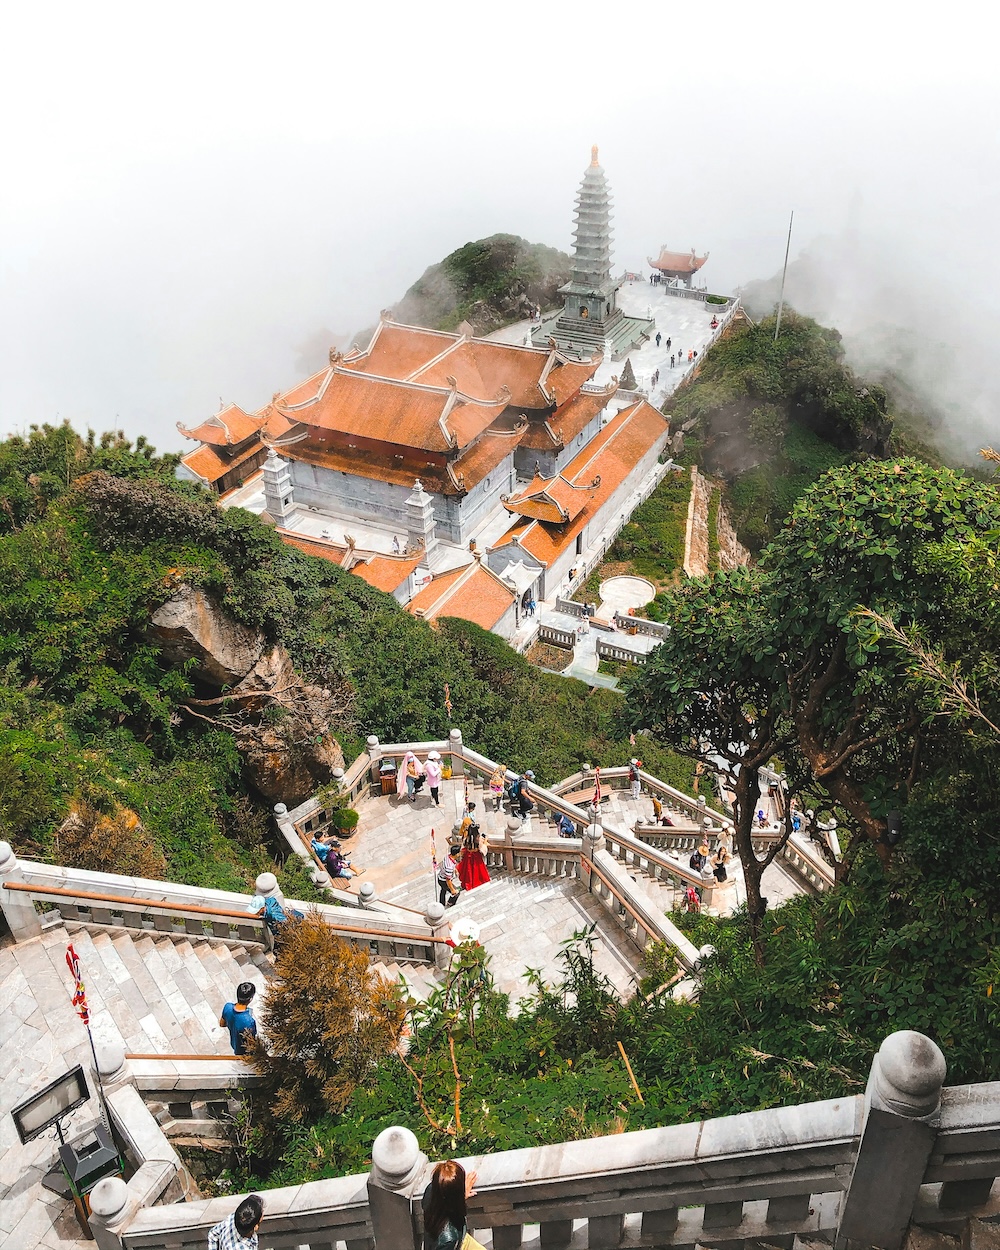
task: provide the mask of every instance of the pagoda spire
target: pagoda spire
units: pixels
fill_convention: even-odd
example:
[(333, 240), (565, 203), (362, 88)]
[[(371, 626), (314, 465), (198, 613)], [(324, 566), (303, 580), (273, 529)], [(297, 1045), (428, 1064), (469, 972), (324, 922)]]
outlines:
[(599, 291), (609, 281), (611, 272), (611, 194), (604, 171), (598, 162), (598, 147), (593, 145), (591, 162), (584, 175), (577, 197), (575, 219), (573, 268), (571, 282), (583, 290)]

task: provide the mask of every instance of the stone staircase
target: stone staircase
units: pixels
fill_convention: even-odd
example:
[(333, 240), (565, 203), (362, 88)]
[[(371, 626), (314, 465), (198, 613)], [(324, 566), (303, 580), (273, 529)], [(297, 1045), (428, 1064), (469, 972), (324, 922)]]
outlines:
[(140, 937), (125, 929), (66, 922), (47, 929), (39, 940), (67, 985), (70, 977), (65, 964), (65, 947), (71, 941), (79, 957), (94, 1019), (94, 1033), (102, 1039), (119, 1041), (129, 1053), (230, 1053), (228, 1032), (217, 1024), (224, 1004), (234, 1000), (237, 984), (251, 980), (262, 994), (271, 970), (270, 958), (263, 952), (209, 938), (149, 933)]

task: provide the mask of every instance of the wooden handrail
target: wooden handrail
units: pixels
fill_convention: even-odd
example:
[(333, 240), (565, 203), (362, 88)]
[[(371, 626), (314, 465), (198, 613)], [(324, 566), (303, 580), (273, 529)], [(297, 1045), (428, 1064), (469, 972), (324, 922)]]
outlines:
[[(254, 913), (223, 910), (199, 905), (76, 890), (60, 887), (37, 886), (26, 883), (4, 882), (2, 888), (34, 894), (62, 896), (83, 900), (114, 903), (124, 910), (140, 910), (150, 907), (240, 919), (245, 923), (258, 923), (263, 927), (263, 920)], [(431, 935), (418, 935), (337, 923), (324, 917), (329, 926), (336, 931), (354, 933), (422, 944), (447, 944), (447, 939)]]
[(245, 1062), (248, 1058), (242, 1055), (198, 1054), (170, 1053), (161, 1054), (155, 1053), (135, 1053), (125, 1052), (125, 1060), (155, 1060), (175, 1062), (188, 1061), (236, 1061)]
[(127, 910), (155, 907), (178, 911), (183, 911), (239, 919), (246, 923), (259, 923), (263, 927), (263, 921), (254, 913), (219, 909), (191, 903), (178, 903), (167, 901), (79, 890), (61, 887), (32, 885), (28, 883), (4, 882), (3, 889), (37, 894), (70, 897), (91, 901), (106, 902), (117, 904)]

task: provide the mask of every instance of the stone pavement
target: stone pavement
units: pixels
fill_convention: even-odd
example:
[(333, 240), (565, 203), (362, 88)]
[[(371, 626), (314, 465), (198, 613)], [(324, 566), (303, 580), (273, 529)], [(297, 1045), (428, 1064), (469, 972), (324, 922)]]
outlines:
[[(607, 924), (599, 924), (606, 909), (577, 878), (546, 878), (491, 868), (492, 882), (462, 895), (449, 912), (456, 920), (467, 916), (481, 925), (480, 936), (491, 955), (494, 981), (515, 1000), (529, 990), (524, 974), (526, 967), (538, 968), (548, 983), (560, 976), (559, 943), (597, 918), (601, 936), (594, 964), (607, 975), (620, 993), (630, 992), (640, 960), (637, 951), (609, 917)], [(352, 861), (364, 867), (379, 899), (420, 913), (437, 898), (430, 851), (430, 830), (434, 828), (438, 863), (445, 857), (464, 799), (464, 782), (460, 779), (441, 783), (441, 808), (434, 807), (429, 794), (419, 794), (414, 804), (393, 797), (373, 799), (361, 806), (358, 829), (350, 843)], [(470, 778), (470, 797), (476, 801), (481, 827), (492, 840), (501, 840), (506, 811), (495, 814), (477, 779)], [(534, 815), (534, 832), (549, 837), (555, 832), (549, 821)]]
[[(83, 1064), (93, 1094), (92, 1059), (86, 1031), (71, 1004), (72, 983), (65, 959), (66, 945), (72, 942), (80, 958), (96, 1043), (115, 1040), (134, 1052), (229, 1053), (228, 1033), (217, 1026), (222, 1006), (243, 979), (264, 986), (264, 975), (244, 949), (207, 941), (191, 942), (153, 934), (136, 938), (122, 930), (91, 933), (59, 924), (32, 941), (0, 947), (0, 1245), (15, 1250), (75, 1250), (95, 1243), (83, 1240), (70, 1203), (44, 1188), (40, 1181), (58, 1159), (55, 1129), (25, 1146), (20, 1145), (9, 1110), (77, 1063)], [(97, 1103), (94, 1097), (65, 1123), (66, 1139), (83, 1132), (97, 1120)]]

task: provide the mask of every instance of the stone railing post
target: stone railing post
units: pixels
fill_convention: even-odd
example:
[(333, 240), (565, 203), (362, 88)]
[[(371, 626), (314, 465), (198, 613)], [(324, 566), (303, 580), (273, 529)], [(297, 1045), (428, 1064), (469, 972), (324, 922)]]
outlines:
[(358, 895), (361, 906), (363, 908), (372, 910), (376, 901), (376, 893), (374, 885), (370, 882), (364, 882), (359, 888)]
[(368, 1181), (369, 1201), (375, 1244), (381, 1250), (419, 1250), (419, 1243), (411, 1210), (411, 1201), (415, 1196), (428, 1164), (427, 1156), (421, 1151), (416, 1136), (407, 1128), (391, 1127), (384, 1130), (376, 1137), (372, 1151), (372, 1165)]
[(595, 822), (587, 827), (583, 835), (581, 848), (582, 866), (589, 892), (595, 892), (600, 893), (599, 882), (593, 870), (595, 854), (605, 846), (604, 832), (602, 826)]
[(371, 786), (376, 788), (376, 793), (380, 792), (380, 766), (382, 755), (381, 745), (377, 735), (371, 733), (366, 740), (366, 750), (370, 760), (370, 767), (369, 772)]
[(457, 727), (450, 730), (449, 737), (449, 750), (451, 757), (453, 778), (464, 776), (463, 740), (461, 730)]
[(265, 872), (258, 875), (255, 882), (255, 888), (256, 894), (264, 898), (271, 897), (275, 898), (280, 905), (284, 906), (285, 900), (283, 893), (274, 874), (270, 872)]
[(123, 1045), (118, 1041), (96, 1042), (95, 1050), (98, 1070), (105, 1092), (109, 1093), (119, 1086), (132, 1082)]
[(506, 871), (514, 871), (515, 864), (514, 859), (514, 851), (515, 841), (521, 831), (521, 822), (518, 816), (511, 814), (506, 818), (504, 829), (504, 862)]
[(125, 1181), (118, 1177), (107, 1177), (97, 1182), (89, 1196), (91, 1213), (88, 1221), (99, 1250), (124, 1250), (122, 1235), (124, 1229), (139, 1207), (138, 1201), (129, 1194)]
[(5, 883), (23, 883), (24, 877), (12, 848), (7, 842), (0, 842), (0, 909), (16, 943), (41, 935), (41, 921), (30, 895), (21, 892), (3, 889)]
[(864, 1119), (858, 1153), (850, 1183), (843, 1200), (837, 1238), (839, 1250), (873, 1246), (885, 1250), (898, 1250), (902, 1246), (934, 1142), (940, 1113), (940, 1098), (947, 1068), (943, 1053), (931, 1039), (914, 1031), (897, 1031), (884, 1040), (873, 1062), (865, 1096)]
[[(450, 923), (447, 919), (444, 906), (439, 902), (435, 901), (429, 905), (425, 912), (424, 917), (426, 924), (431, 928), (432, 936), (447, 939), (450, 931)], [(446, 969), (450, 964), (452, 948), (442, 943), (434, 943), (433, 950), (435, 966)]]

